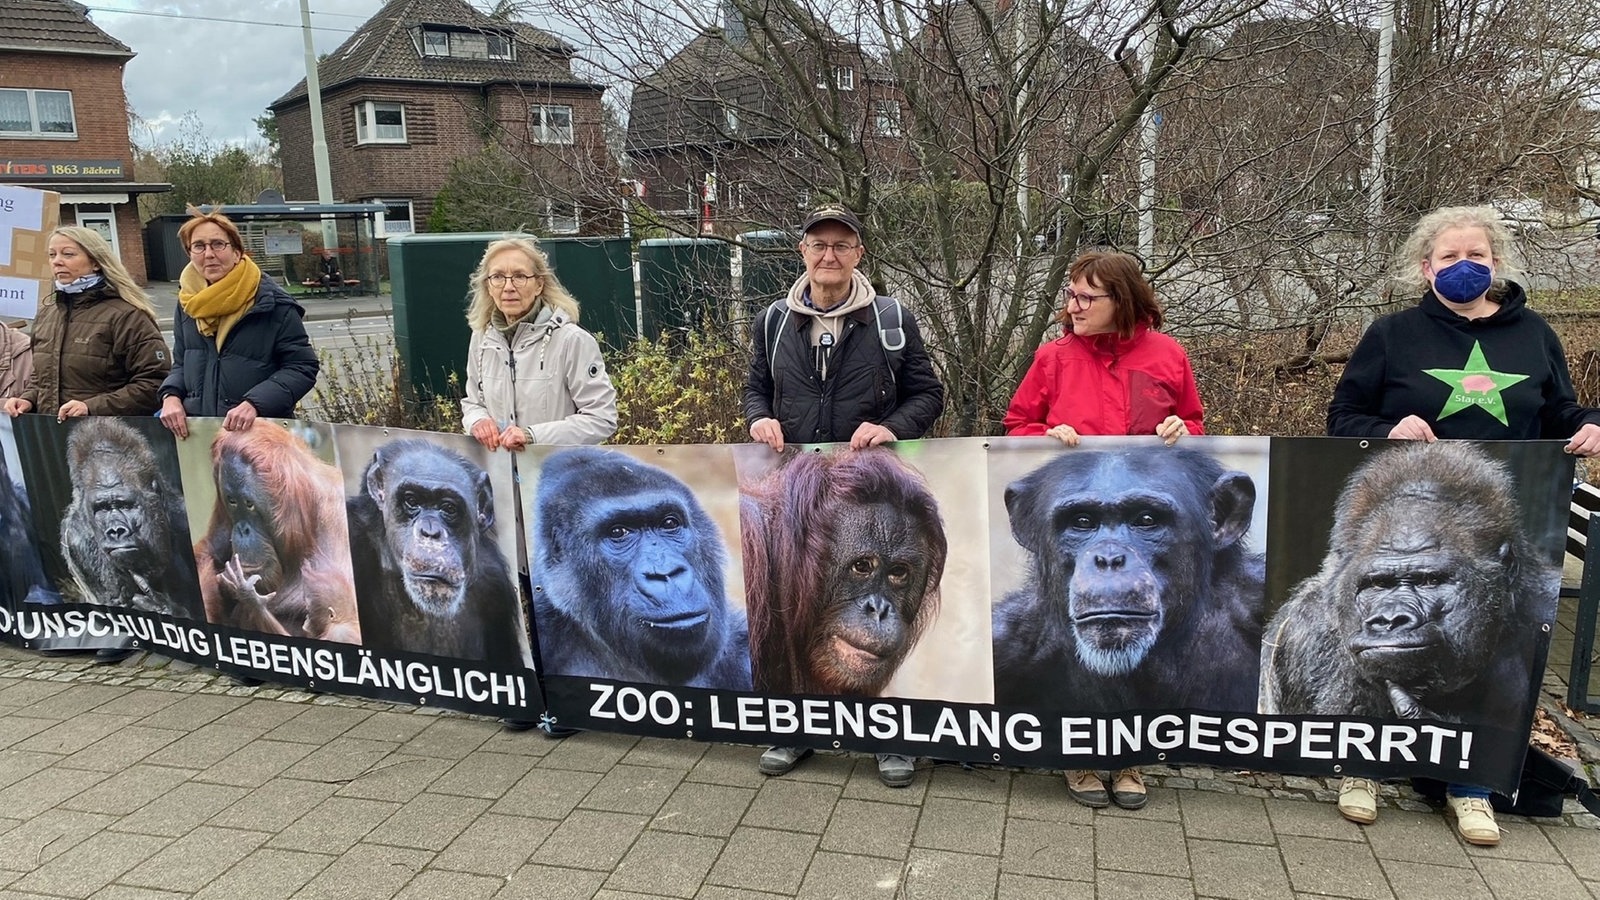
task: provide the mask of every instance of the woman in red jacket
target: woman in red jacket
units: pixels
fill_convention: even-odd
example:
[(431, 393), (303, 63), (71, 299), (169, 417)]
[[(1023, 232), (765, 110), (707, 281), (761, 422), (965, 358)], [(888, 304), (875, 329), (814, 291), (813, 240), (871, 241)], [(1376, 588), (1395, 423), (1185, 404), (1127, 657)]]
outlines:
[(1069, 329), (1062, 338), (1040, 346), (1003, 419), (1008, 435), (1051, 435), (1074, 447), (1082, 435), (1159, 435), (1170, 445), (1186, 434), (1203, 434), (1203, 411), (1190, 363), (1180, 344), (1158, 331), (1164, 314), (1136, 259), (1126, 254), (1094, 250), (1079, 256), (1070, 266), (1070, 286), (1057, 320)]
[[(1040, 346), (1003, 419), (1008, 435), (1050, 435), (1073, 448), (1083, 435), (1159, 435), (1169, 446), (1186, 434), (1203, 434), (1203, 410), (1188, 357), (1176, 340), (1158, 332), (1164, 314), (1135, 257), (1116, 252), (1092, 251), (1080, 255), (1069, 268), (1070, 287), (1057, 320), (1067, 328), (1065, 336)], [(1148, 797), (1140, 772), (1133, 767), (1114, 772), (1108, 784), (1094, 770), (1067, 770), (1068, 795), (1081, 804), (1098, 809), (1114, 802), (1125, 810), (1143, 807)]]

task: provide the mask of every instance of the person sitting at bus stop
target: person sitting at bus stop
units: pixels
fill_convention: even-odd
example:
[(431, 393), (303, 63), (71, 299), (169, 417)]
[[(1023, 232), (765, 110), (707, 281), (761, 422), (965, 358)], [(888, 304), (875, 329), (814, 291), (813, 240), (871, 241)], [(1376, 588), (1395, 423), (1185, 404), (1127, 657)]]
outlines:
[(325, 248), (322, 252), (323, 256), (319, 262), (320, 283), (331, 291), (342, 289), (344, 280), (336, 252), (330, 248)]

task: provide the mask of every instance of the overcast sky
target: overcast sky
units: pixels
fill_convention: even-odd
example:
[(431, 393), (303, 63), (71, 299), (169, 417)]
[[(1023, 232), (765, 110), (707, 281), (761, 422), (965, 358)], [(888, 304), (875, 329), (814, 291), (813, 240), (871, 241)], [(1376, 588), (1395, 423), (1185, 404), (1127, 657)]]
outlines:
[[(259, 135), (252, 120), (305, 75), (299, 0), (83, 0), (96, 24), (138, 54), (126, 65), (124, 83), (129, 102), (156, 133), (158, 140), (173, 134), (173, 127), (189, 110), (197, 113), (209, 137), (217, 142), (251, 140)], [(330, 52), (382, 6), (381, 0), (310, 0), (314, 45), (318, 54)], [(135, 134), (135, 142), (148, 142), (148, 135)]]

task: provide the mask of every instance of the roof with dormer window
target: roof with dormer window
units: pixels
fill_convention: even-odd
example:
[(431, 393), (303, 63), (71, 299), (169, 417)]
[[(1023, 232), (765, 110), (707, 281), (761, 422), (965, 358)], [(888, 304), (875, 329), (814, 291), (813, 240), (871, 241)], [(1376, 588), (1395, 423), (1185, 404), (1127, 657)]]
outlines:
[[(462, 0), (389, 0), (337, 48), (319, 61), (318, 73), (322, 91), (330, 91), (348, 83), (365, 80), (474, 85), (490, 83), (510, 83), (536, 85), (588, 85), (571, 71), (574, 48), (560, 38), (531, 25), (485, 14)], [(511, 59), (425, 55), (423, 34), (428, 31), (498, 36), (513, 42)], [(305, 100), (307, 92), (304, 79), (269, 105), (274, 110)]]

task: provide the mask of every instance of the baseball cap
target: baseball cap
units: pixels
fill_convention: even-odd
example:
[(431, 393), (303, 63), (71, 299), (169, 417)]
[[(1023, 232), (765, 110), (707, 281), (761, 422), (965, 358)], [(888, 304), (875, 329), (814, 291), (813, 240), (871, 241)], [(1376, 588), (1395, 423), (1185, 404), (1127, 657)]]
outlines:
[(849, 228), (857, 234), (858, 238), (864, 238), (864, 228), (859, 218), (847, 208), (839, 205), (830, 205), (813, 210), (806, 217), (801, 227), (802, 236), (818, 225), (825, 222), (836, 222)]

